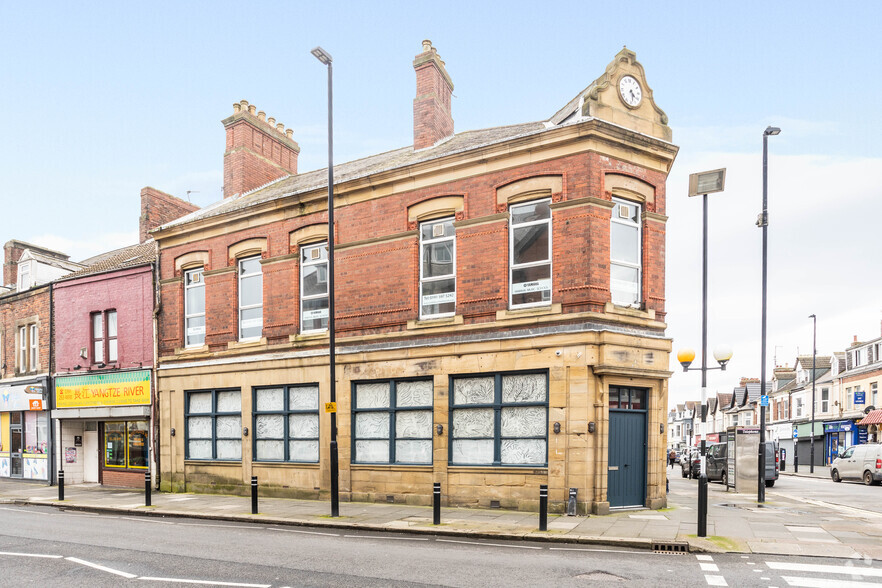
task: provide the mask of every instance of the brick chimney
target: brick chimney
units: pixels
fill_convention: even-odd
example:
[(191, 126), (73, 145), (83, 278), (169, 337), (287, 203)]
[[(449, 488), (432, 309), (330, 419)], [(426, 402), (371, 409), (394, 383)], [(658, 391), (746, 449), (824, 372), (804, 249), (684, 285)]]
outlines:
[(442, 61), (429, 40), (423, 40), (423, 53), (416, 56), (413, 65), (416, 72), (416, 96), (413, 107), (414, 115), (414, 149), (418, 150), (433, 146), (441, 140), (453, 135), (454, 129), (451, 107), (453, 85)]
[(257, 112), (256, 107), (243, 100), (234, 104), (234, 114), (222, 121), (226, 131), (226, 150), (224, 156), (224, 183), (223, 190), (225, 198), (247, 192), (288, 175), (297, 175), (297, 160), (300, 149), (299, 145), (292, 139), (293, 131), (271, 117), (267, 118), (263, 111)]
[(3, 281), (0, 286), (4, 285), (9, 286), (17, 283), (17, 265), (18, 261), (27, 247), (19, 241), (11, 240), (4, 245), (4, 254)]
[(149, 238), (149, 231), (199, 209), (199, 207), (176, 197), (151, 187), (144, 187), (141, 191), (141, 215), (139, 221), (139, 242), (143, 243)]

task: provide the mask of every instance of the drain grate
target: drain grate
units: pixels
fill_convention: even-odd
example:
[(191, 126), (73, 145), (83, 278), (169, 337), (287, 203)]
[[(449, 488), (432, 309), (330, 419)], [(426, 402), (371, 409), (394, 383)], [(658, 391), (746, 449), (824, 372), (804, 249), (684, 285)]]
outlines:
[(669, 542), (659, 541), (652, 541), (652, 551), (658, 553), (685, 554), (689, 553), (689, 544), (686, 542), (681, 542), (673, 541)]

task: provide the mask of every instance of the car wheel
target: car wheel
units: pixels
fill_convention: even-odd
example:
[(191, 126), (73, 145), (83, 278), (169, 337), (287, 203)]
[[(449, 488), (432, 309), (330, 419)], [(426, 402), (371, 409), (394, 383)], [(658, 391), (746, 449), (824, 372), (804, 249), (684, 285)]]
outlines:
[(721, 480), (722, 485), (727, 486), (728, 486), (727, 481), (728, 483), (728, 476), (726, 471), (723, 471), (721, 475), (720, 482)]
[(831, 472), (831, 477), (833, 481), (837, 483), (842, 481), (840, 476), (837, 470), (833, 469)]
[(863, 481), (866, 486), (874, 485), (875, 481), (871, 472), (869, 471), (865, 471), (863, 477)]
[(765, 482), (765, 486), (768, 487), (773, 487), (775, 483), (775, 480), (766, 480)]

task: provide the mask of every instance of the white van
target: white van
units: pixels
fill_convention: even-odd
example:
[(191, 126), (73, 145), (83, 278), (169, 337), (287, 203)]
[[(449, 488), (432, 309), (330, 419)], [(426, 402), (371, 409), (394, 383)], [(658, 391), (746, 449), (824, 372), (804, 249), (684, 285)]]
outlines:
[(882, 479), (882, 443), (851, 446), (840, 456), (834, 459), (831, 466), (831, 476), (834, 482), (839, 482), (844, 479), (860, 479), (867, 485), (879, 484)]

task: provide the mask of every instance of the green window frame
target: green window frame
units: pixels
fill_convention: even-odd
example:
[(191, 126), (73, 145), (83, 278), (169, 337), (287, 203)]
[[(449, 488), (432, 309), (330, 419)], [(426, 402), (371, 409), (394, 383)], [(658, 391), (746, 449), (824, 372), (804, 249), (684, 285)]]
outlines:
[(241, 390), (237, 388), (195, 390), (185, 391), (185, 458), (190, 460), (241, 461), (242, 451)]
[(253, 404), (252, 429), (254, 433), (252, 456), (255, 461), (268, 462), (318, 463), (320, 453), (319, 384), (305, 384), (257, 387), (253, 388)]

